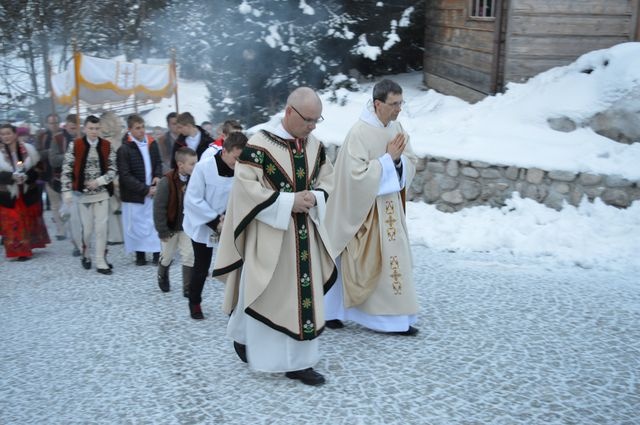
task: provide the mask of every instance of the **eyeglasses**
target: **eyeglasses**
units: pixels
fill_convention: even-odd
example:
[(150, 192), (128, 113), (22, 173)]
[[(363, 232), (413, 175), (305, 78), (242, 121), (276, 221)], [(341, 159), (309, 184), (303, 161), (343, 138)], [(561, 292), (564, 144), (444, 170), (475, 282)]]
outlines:
[(382, 102), (384, 103), (384, 104), (392, 107), (393, 108), (398, 108), (404, 106), (406, 103), (406, 101), (402, 100), (403, 101), (398, 101), (391, 103)]
[(309, 125), (321, 123), (321, 122), (325, 120), (324, 119), (321, 115), (318, 119), (312, 119), (304, 117), (294, 106), (290, 105), (289, 105), (305, 122), (305, 123)]

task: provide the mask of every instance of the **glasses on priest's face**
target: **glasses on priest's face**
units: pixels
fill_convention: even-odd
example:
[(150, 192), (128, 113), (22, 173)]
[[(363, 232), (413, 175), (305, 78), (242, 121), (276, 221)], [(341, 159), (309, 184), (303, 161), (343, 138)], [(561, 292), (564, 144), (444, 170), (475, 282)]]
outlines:
[(406, 104), (406, 101), (402, 100), (394, 102), (391, 103), (381, 102), (384, 103), (384, 104), (393, 108), (400, 108)]
[(307, 118), (300, 113), (294, 106), (290, 105), (289, 105), (303, 120), (307, 125), (315, 125), (324, 121), (324, 119), (321, 115), (318, 119), (313, 119)]

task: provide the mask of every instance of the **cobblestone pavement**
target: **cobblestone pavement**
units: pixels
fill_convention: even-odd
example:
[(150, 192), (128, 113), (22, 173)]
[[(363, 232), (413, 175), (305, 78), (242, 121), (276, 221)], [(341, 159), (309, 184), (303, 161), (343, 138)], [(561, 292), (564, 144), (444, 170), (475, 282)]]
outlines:
[(26, 263), (0, 261), (0, 424), (508, 424), (639, 424), (640, 416), (640, 296), (637, 266), (623, 272), (551, 266), (540, 259), (520, 259), (487, 253), (468, 254), (437, 252), (414, 245), (415, 272), (422, 311), (418, 324), (422, 332), (416, 337), (393, 337), (369, 331), (352, 324), (341, 330), (328, 330), (322, 335), (323, 358), (316, 368), (328, 378), (326, 386), (308, 387), (279, 375), (253, 372), (238, 360), (225, 333), (226, 318), (221, 310), (222, 285), (212, 281), (205, 288), (203, 308), (207, 319), (198, 323), (189, 318), (187, 304), (178, 289), (180, 267), (170, 269), (174, 289), (165, 295), (157, 288), (153, 266), (136, 267), (120, 246), (112, 247), (109, 257), (115, 268), (111, 277), (82, 269), (79, 259), (72, 257), (69, 241), (55, 242)]

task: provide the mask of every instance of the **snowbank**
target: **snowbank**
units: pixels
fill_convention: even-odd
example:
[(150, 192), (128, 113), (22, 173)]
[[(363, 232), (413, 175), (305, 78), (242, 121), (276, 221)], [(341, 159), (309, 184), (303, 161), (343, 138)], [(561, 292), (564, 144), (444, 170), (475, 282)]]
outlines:
[[(414, 148), (420, 156), (439, 156), (451, 159), (478, 160), (494, 164), (511, 165), (522, 167), (616, 175), (632, 180), (640, 180), (640, 144), (624, 145), (599, 135), (587, 128), (581, 128), (569, 133), (552, 130), (547, 123), (548, 118), (565, 116), (579, 122), (611, 107), (637, 103), (640, 98), (640, 43), (624, 43), (611, 48), (587, 53), (570, 65), (549, 70), (522, 84), (510, 84), (506, 93), (488, 97), (479, 103), (471, 105), (457, 98), (422, 89), (422, 72), (391, 76), (403, 86), (406, 104), (399, 118), (411, 135)], [(323, 94), (325, 120), (314, 133), (326, 143), (340, 145), (349, 129), (370, 97), (373, 84), (364, 84), (359, 92), (337, 91), (338, 104), (329, 102), (332, 93)]]
[(493, 208), (485, 206), (468, 208), (453, 214), (440, 212), (432, 205), (410, 202), (407, 208), (407, 221), (412, 243), (425, 245), (438, 250), (465, 251), (486, 251), (510, 253), (517, 256), (530, 256), (548, 259), (550, 263), (574, 264), (585, 268), (624, 269), (640, 270), (640, 200), (627, 209), (619, 209), (608, 206), (597, 199), (594, 203), (584, 201), (577, 207), (566, 205), (560, 212), (528, 199), (522, 199), (515, 193), (504, 208)]

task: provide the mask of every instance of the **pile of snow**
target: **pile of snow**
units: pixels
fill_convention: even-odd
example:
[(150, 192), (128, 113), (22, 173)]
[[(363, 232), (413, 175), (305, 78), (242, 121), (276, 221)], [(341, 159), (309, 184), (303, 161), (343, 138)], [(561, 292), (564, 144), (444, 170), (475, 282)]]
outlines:
[[(611, 107), (632, 103), (636, 108), (640, 97), (640, 43), (624, 43), (611, 48), (587, 53), (570, 65), (551, 69), (522, 84), (510, 84), (506, 93), (488, 97), (479, 103), (472, 105), (457, 98), (442, 95), (432, 90), (424, 91), (421, 72), (392, 76), (403, 87), (406, 103), (399, 119), (410, 134), (414, 150), (421, 156), (438, 156), (453, 159), (486, 161), (490, 163), (548, 170), (557, 170), (617, 175), (633, 180), (640, 180), (640, 144), (624, 145), (602, 136), (587, 128), (581, 128), (569, 133), (552, 130), (547, 123), (548, 118), (563, 116), (579, 122)], [(315, 129), (315, 134), (326, 143), (340, 145), (362, 109), (370, 100), (373, 84), (361, 84), (361, 91), (353, 92), (342, 89), (323, 95), (325, 121)], [(328, 100), (335, 95), (339, 102), (332, 103)]]
[(550, 263), (576, 265), (586, 268), (617, 269), (640, 269), (640, 200), (627, 209), (618, 209), (607, 205), (597, 199), (592, 203), (585, 200), (577, 208), (567, 204), (560, 212), (528, 199), (521, 198), (515, 193), (513, 198), (506, 201), (507, 205), (501, 208), (491, 208), (487, 206), (472, 207), (453, 214), (440, 212), (433, 205), (417, 202), (407, 203), (407, 222), (412, 243), (425, 245), (436, 250), (463, 251), (485, 251), (509, 253), (519, 257), (526, 256), (548, 259)]

